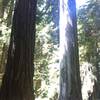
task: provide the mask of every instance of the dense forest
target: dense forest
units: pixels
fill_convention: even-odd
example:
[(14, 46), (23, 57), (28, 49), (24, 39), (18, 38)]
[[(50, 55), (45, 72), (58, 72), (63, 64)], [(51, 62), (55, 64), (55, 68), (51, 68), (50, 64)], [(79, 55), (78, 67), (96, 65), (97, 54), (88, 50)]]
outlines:
[(86, 3), (78, 8), (77, 7), (76, 0), (0, 0), (0, 100), (100, 100), (100, 41), (100, 0), (86, 0)]

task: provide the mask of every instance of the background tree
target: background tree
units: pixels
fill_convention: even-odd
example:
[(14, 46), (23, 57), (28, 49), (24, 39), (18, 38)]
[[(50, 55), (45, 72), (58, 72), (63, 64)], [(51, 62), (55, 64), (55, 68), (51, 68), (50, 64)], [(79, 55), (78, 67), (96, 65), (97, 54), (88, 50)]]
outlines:
[[(99, 99), (100, 94), (99, 94), (100, 89), (99, 84), (100, 86), (100, 77), (99, 79), (100, 70), (99, 66), (100, 60), (100, 56), (99, 58), (100, 52), (100, 18), (99, 20), (100, 14), (99, 15), (100, 9), (100, 3), (95, 0), (89, 0), (86, 5), (82, 6), (78, 12), (78, 22), (79, 38), (80, 55), (80, 62), (82, 66), (82, 63), (86, 62), (90, 63), (89, 65), (91, 64), (92, 66), (85, 65), (87, 66), (85, 67), (84, 68), (85, 71), (87, 68), (87, 72), (85, 72), (86, 74), (84, 74), (84, 82), (82, 79), (83, 86), (82, 84), (83, 89), (86, 88), (85, 85), (88, 87), (91, 86), (86, 85), (85, 80), (86, 82), (85, 78), (86, 80), (87, 75), (89, 75), (89, 73), (91, 73), (90, 77), (91, 75), (93, 76), (91, 79), (91, 76), (87, 82), (88, 85), (88, 83), (90, 79), (92, 84), (93, 84), (91, 88), (89, 89), (87, 88), (90, 95), (92, 99), (92, 100), (96, 100), (97, 97)], [(83, 90), (84, 93), (83, 94), (87, 92)], [(95, 89), (92, 90), (92, 88), (93, 88)], [(92, 74), (91, 72), (92, 70)], [(92, 92), (93, 91), (93, 94)]]
[(76, 7), (75, 0), (60, 0), (60, 95), (59, 99), (62, 100), (82, 100), (81, 89), (80, 73), (79, 66), (79, 60), (78, 51), (77, 34), (77, 26), (76, 22), (77, 24), (76, 15)]
[(13, 19), (12, 30), (10, 42), (10, 46), (9, 46), (7, 62), (6, 67), (5, 74), (4, 74), (2, 83), (0, 91), (0, 99), (3, 100), (32, 100), (33, 98), (33, 71), (34, 73), (33, 60), (34, 49), (35, 39), (35, 28), (36, 4), (36, 0), (19, 0), (21, 1), (16, 1), (15, 6)]
[(0, 52), (1, 50), (0, 55), (0, 62), (1, 60), (0, 67), (0, 73), (3, 74), (4, 72), (5, 67), (7, 58), (7, 54), (9, 42), (9, 40), (11, 29), (11, 21), (12, 17), (11, 19), (12, 15), (13, 8), (14, 2), (14, 0), (1, 0), (0, 3)]
[[(58, 96), (58, 82), (59, 78), (58, 77), (59, 69), (58, 62), (59, 64), (58, 58), (58, 54), (57, 56), (58, 50), (58, 19), (55, 18), (55, 16), (59, 17), (58, 13), (58, 3), (57, 1), (47, 0), (42, 0), (40, 1), (42, 2), (38, 1), (37, 8), (37, 32), (36, 36), (35, 55), (35, 75), (34, 79), (35, 85), (35, 91), (36, 99), (54, 99), (53, 97), (56, 93)], [(56, 77), (57, 75), (57, 79)], [(55, 81), (56, 80), (58, 81)], [(57, 100), (57, 97), (56, 98)]]

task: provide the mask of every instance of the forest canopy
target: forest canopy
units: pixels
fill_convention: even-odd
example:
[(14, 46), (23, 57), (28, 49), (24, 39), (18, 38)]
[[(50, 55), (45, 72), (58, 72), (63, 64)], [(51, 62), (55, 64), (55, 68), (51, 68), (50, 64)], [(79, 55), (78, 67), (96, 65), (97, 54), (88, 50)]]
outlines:
[[(35, 100), (58, 100), (61, 96), (62, 92), (60, 92), (62, 88), (60, 88), (63, 84), (61, 86), (61, 74), (66, 80), (66, 90), (65, 94), (70, 94), (70, 98), (73, 100), (74, 94), (74, 90), (80, 90), (76, 92), (77, 94), (81, 90), (79, 99), (81, 96), (82, 91), (82, 100), (95, 100), (100, 99), (100, 42), (100, 0), (87, 0), (84, 4), (79, 7), (79, 2), (74, 0), (64, 0), (65, 5), (63, 9), (65, 14), (64, 13), (62, 17), (60, 14), (62, 10), (60, 8), (62, 0), (19, 0), (18, 3), (13, 0), (0, 0), (0, 85), (3, 89), (3, 79), (4, 81), (3, 75), (7, 78), (7, 82), (11, 85), (6, 86), (11, 86), (18, 88), (12, 83), (18, 78), (22, 80), (22, 85), (26, 90), (28, 86), (33, 89), (27, 90), (32, 92), (24, 92), (29, 95), (33, 92)], [(17, 68), (12, 71), (13, 67), (8, 68), (7, 65), (8, 64), (9, 52), (17, 52), (16, 56), (16, 60), (15, 60)], [(64, 37), (59, 33), (64, 32), (61, 28), (60, 23), (60, 18), (64, 26), (62, 28), (66, 27), (65, 34), (66, 37), (62, 38), (62, 41), (66, 40), (61, 47), (61, 37)], [(18, 51), (12, 46), (12, 50), (9, 50), (10, 46), (12, 33), (14, 33), (14, 39), (15, 47), (19, 47)], [(10, 74), (5, 75), (7, 68), (9, 69)], [(64, 54), (62, 53), (65, 52), (65, 56), (62, 57), (63, 59), (62, 62), (60, 56)], [(67, 68), (61, 72), (61, 66)], [(71, 23), (73, 27), (68, 24), (69, 18)], [(64, 44), (65, 46), (61, 53), (60, 51), (63, 47)], [(9, 75), (14, 78), (10, 78), (6, 75)], [(4, 92), (0, 91), (0, 98), (2, 93)], [(9, 79), (13, 79), (11, 80), (12, 85), (10, 83)], [(19, 66), (19, 61), (22, 65)], [(26, 67), (19, 67), (24, 65)], [(69, 51), (66, 50), (67, 46)], [(15, 41), (19, 41), (16, 44)], [(70, 44), (72, 40), (73, 44)], [(76, 78), (79, 81), (75, 81)], [(9, 60), (12, 62), (14, 60)], [(72, 72), (70, 73), (70, 68)], [(64, 98), (60, 100), (65, 100)], [(75, 45), (75, 48), (72, 46)], [(63, 64), (61, 65), (61, 61)], [(69, 75), (68, 77), (65, 75)], [(23, 84), (26, 82), (24, 86)], [(67, 85), (70, 83), (71, 85)], [(75, 9), (72, 8), (75, 7)], [(70, 67), (67, 66), (70, 65)], [(76, 8), (77, 5), (77, 10)]]

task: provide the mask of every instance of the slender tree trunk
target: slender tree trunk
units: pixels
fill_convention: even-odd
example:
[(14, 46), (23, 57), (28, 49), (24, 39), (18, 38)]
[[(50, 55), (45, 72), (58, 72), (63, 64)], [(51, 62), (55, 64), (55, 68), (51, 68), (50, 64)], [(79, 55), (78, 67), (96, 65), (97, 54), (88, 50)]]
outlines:
[(81, 89), (80, 73), (79, 66), (79, 60), (78, 51), (77, 34), (77, 26), (76, 13), (75, 0), (60, 0), (60, 56), (61, 54), (60, 59), (60, 95), (59, 100), (82, 100)]
[(94, 49), (95, 55), (93, 56), (97, 58), (96, 59), (94, 66), (96, 67), (96, 74), (95, 72), (97, 80), (94, 85), (95, 88), (94, 89), (92, 94), (95, 94), (95, 99), (92, 100), (98, 99), (96, 100), (100, 99), (100, 69), (99, 65), (100, 61), (100, 54), (99, 56), (100, 53), (98, 43), (98, 41), (95, 41), (95, 46), (94, 44), (95, 51)]
[(1, 59), (0, 66), (0, 72), (1, 74), (4, 73), (6, 63), (7, 57), (7, 55), (8, 47), (6, 43), (3, 44)]
[(0, 93), (0, 100), (34, 100), (33, 97), (33, 92), (34, 94), (33, 87), (33, 71), (34, 73), (33, 58), (34, 49), (35, 39), (35, 27), (36, 9), (36, 1), (38, 0), (16, 0), (15, 6), (13, 19), (12, 30), (10, 44), (8, 52), (8, 55), (6, 67), (5, 74), (4, 74), (1, 88)]

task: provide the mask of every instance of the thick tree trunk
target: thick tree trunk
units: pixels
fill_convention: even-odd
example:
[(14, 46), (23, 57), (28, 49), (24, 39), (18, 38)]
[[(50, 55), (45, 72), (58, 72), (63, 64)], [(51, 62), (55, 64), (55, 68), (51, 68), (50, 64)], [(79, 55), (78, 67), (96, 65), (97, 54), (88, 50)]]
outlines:
[(36, 8), (36, 1), (38, 0), (16, 0), (15, 8), (14, 12), (12, 28), (11, 39), (9, 48), (8, 52), (8, 56), (7, 61), (5, 73), (4, 75), (2, 84), (0, 92), (0, 100), (34, 100), (33, 97), (33, 74), (34, 70), (33, 63), (33, 55), (34, 51), (35, 37), (35, 26)]
[(60, 0), (60, 56), (61, 54), (60, 59), (60, 95), (59, 100), (82, 100), (81, 90), (81, 86), (79, 65), (78, 47), (77, 38), (77, 26), (76, 13), (75, 0)]

